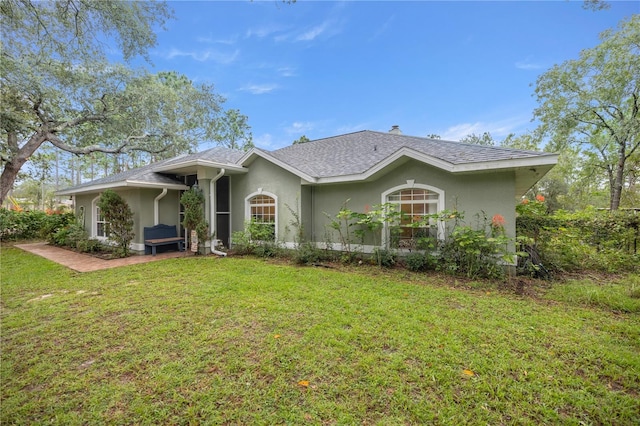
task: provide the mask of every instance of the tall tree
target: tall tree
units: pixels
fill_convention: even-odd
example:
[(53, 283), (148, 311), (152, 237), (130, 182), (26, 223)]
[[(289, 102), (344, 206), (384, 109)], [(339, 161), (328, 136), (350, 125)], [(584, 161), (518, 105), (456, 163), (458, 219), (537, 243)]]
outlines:
[(492, 146), (497, 145), (489, 132), (485, 132), (481, 135), (477, 135), (474, 133), (468, 135), (459, 140), (460, 142), (473, 144), (487, 146)]
[(137, 56), (147, 57), (147, 50), (156, 44), (155, 27), (162, 26), (172, 15), (165, 3), (82, 0), (62, 0), (43, 2), (24, 0), (1, 0), (0, 7), (2, 36), (0, 40), (0, 153), (4, 168), (0, 177), (0, 204), (12, 187), (18, 173), (29, 158), (47, 141), (61, 150), (80, 155), (95, 153), (119, 154), (144, 151), (167, 156), (195, 149), (199, 141), (216, 139), (223, 99), (215, 94), (211, 85), (195, 85), (185, 77), (175, 73), (153, 74), (108, 61), (107, 53), (115, 42), (125, 61)]
[(602, 10), (610, 9), (610, 5), (609, 2), (601, 0), (584, 0), (583, 3), (583, 8), (587, 10), (597, 11)]
[(216, 129), (217, 133), (214, 139), (221, 145), (225, 146), (232, 149), (240, 149), (246, 151), (254, 147), (250, 124), (248, 124), (248, 117), (240, 113), (240, 110), (230, 109), (225, 111), (223, 119), (219, 120)]
[(302, 135), (296, 140), (294, 140), (292, 144), (294, 145), (296, 144), (300, 144), (310, 142), (310, 140), (306, 135)]
[(609, 205), (612, 210), (619, 208), (626, 177), (637, 174), (637, 170), (628, 169), (637, 167), (637, 163), (629, 160), (636, 154), (640, 145), (640, 15), (636, 15), (620, 23), (618, 31), (608, 30), (601, 34), (601, 43), (596, 47), (583, 50), (578, 59), (567, 61), (550, 69), (538, 78), (535, 90), (539, 104), (533, 115), (541, 121), (540, 132), (550, 138), (548, 150), (561, 151), (571, 145), (579, 147), (582, 155), (591, 168), (603, 170), (609, 185), (610, 199)]
[(538, 151), (540, 139), (534, 133), (528, 132), (517, 136), (513, 133), (508, 134), (506, 138), (498, 144), (502, 147), (534, 151)]

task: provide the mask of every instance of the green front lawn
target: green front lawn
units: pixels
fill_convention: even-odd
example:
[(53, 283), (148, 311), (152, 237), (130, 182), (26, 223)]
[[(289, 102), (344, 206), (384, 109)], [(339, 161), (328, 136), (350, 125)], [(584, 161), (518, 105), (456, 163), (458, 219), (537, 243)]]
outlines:
[(633, 309), (611, 311), (601, 304), (522, 297), (490, 289), (460, 289), (438, 276), (381, 271), (369, 268), (343, 270), (294, 266), (242, 258), (183, 258), (81, 274), (13, 248), (3, 247), (0, 253), (2, 293), (2, 337), (0, 424), (416, 424), (640, 424), (640, 312)]

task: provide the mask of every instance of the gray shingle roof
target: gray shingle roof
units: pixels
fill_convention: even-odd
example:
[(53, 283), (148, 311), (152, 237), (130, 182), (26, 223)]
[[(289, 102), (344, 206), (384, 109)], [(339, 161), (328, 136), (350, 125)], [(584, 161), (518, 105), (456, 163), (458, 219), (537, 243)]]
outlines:
[(169, 165), (181, 163), (198, 160), (202, 160), (232, 165), (236, 165), (245, 152), (239, 150), (222, 147), (215, 147), (198, 153), (182, 155), (165, 161), (162, 165)]
[(514, 159), (534, 158), (546, 154), (540, 152), (461, 143), (457, 142), (365, 130), (357, 132), (289, 146), (270, 152), (273, 157), (315, 178), (351, 175), (365, 172), (404, 147), (454, 165)]
[(184, 183), (169, 174), (171, 173), (158, 173), (153, 170), (162, 166), (169, 166), (199, 159), (226, 164), (237, 165), (238, 160), (244, 155), (243, 151), (235, 150), (222, 147), (215, 147), (198, 153), (181, 155), (173, 158), (160, 161), (95, 180), (66, 189), (61, 192), (68, 192), (71, 190), (80, 190), (92, 186), (99, 186), (113, 184), (128, 181), (142, 182), (150, 184), (165, 185), (181, 185)]
[[(533, 159), (551, 154), (540, 152), (470, 144), (457, 142), (366, 130), (289, 146), (271, 152), (257, 149), (254, 152), (264, 153), (294, 169), (314, 178), (327, 178), (361, 174), (371, 169), (402, 149), (409, 149), (455, 166), (468, 164), (518, 159)], [(241, 160), (247, 153), (218, 146), (202, 152), (183, 155), (89, 182), (63, 191), (68, 192), (86, 187), (129, 181), (143, 182), (153, 184), (182, 184), (170, 174), (171, 166), (178, 168), (183, 164), (202, 160), (241, 168)], [(168, 173), (159, 173), (153, 170), (164, 170)]]
[(130, 181), (134, 181), (150, 183), (165, 184), (182, 184), (182, 182), (169, 175), (153, 172), (153, 168), (169, 160), (164, 160), (162, 161), (125, 171), (88, 182), (69, 188), (70, 189), (81, 189), (89, 186), (114, 184), (119, 182)]

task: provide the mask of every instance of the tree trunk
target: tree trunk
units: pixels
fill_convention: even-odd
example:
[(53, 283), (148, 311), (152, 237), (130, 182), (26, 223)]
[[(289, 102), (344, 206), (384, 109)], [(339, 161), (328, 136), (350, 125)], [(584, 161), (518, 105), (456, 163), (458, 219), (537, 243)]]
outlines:
[(616, 167), (616, 171), (614, 179), (611, 193), (610, 204), (610, 210), (613, 211), (618, 209), (620, 204), (624, 178), (624, 171), (626, 156), (626, 148), (625, 144), (621, 144), (620, 148), (618, 152), (618, 161)]
[(42, 144), (46, 139), (45, 133), (40, 132), (36, 132), (22, 148), (18, 149), (17, 140), (17, 136), (13, 133), (9, 133), (7, 140), (9, 148), (14, 154), (10, 160), (4, 165), (4, 169), (0, 178), (0, 205), (2, 205), (9, 192), (13, 187), (16, 178), (22, 166), (27, 162), (29, 158)]

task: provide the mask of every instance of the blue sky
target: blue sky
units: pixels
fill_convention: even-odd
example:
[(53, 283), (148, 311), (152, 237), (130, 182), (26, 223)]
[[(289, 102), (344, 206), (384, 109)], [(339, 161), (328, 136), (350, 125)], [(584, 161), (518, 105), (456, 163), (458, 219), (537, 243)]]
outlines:
[(367, 129), (387, 132), (396, 123), (405, 134), (420, 136), (438, 134), (445, 139), (457, 140), (471, 133), (490, 132), (497, 141), (512, 133), (521, 134), (536, 127), (531, 121), (537, 102), (533, 95), (536, 78), (555, 64), (578, 57), (580, 50), (598, 45), (600, 31), (616, 27), (621, 19), (640, 12), (640, 2), (611, 2), (611, 9), (596, 12), (582, 9), (582, 1), (517, 2), (480, 2), (302, 1), (289, 5), (271, 1), (199, 1), (169, 2), (177, 17), (158, 36), (158, 46), (152, 50), (153, 71), (174, 70), (184, 74), (194, 81), (214, 84), (216, 91), (227, 99), (224, 107), (238, 109), (249, 118), (256, 146), (270, 150), (288, 145), (302, 135), (314, 139)]

